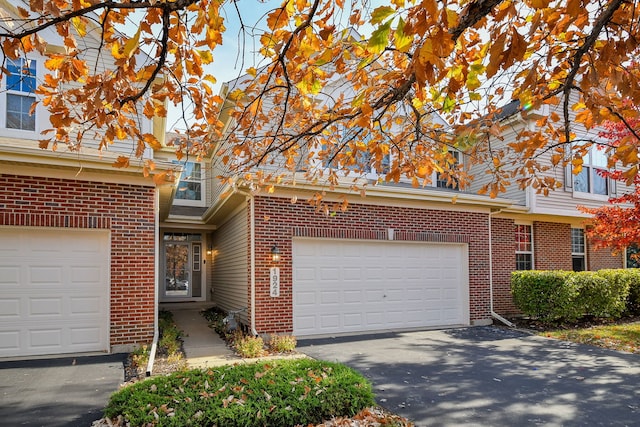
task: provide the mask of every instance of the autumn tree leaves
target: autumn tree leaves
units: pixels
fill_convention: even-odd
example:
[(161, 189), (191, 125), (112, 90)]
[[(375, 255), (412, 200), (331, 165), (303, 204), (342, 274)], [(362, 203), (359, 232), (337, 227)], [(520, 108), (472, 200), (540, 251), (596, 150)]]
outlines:
[[(135, 117), (165, 116), (169, 104), (183, 109), (187, 143), (176, 147), (178, 155), (213, 156), (249, 174), (254, 166), (273, 166), (261, 181), (286, 179), (288, 171), (305, 171), (307, 178), (336, 184), (344, 176), (377, 171), (380, 183), (405, 178), (417, 186), (428, 184), (436, 171), (465, 185), (471, 178), (452, 153), (460, 152), (467, 166), (482, 165), (491, 178), (479, 191), (496, 196), (509, 185), (533, 186), (543, 193), (560, 186), (547, 172), (550, 168), (581, 167), (581, 155), (593, 142), (580, 136), (607, 121), (617, 121), (634, 130), (629, 138), (608, 149), (622, 167), (638, 171), (637, 110), (628, 106), (640, 104), (639, 70), (633, 59), (638, 56), (638, 1), (626, 0), (523, 0), (391, 0), (387, 2), (310, 0), (287, 0), (272, 9), (255, 25), (245, 19), (255, 0), (157, 0), (96, 2), (91, 0), (53, 1), (31, 0), (25, 4), (3, 1), (0, 40), (4, 62), (37, 52), (46, 57), (47, 74), (40, 83), (38, 94), (51, 113), (51, 130), (43, 136), (43, 148), (63, 144), (78, 148), (89, 135), (98, 136), (103, 147), (120, 140), (133, 140), (135, 157), (160, 144), (152, 134), (141, 129)], [(243, 31), (258, 34), (256, 49), (260, 67), (250, 68), (227, 88), (225, 104), (215, 89), (216, 73), (215, 48), (227, 40), (225, 17), (236, 16)], [(502, 142), (507, 125), (502, 107), (514, 98), (522, 108), (510, 113), (515, 117), (554, 110), (535, 119), (535, 125), (518, 128), (515, 142)], [(226, 133), (220, 117), (232, 118)], [(125, 24), (135, 22), (135, 31), (124, 32)], [(119, 166), (126, 166), (129, 159), (122, 157)], [(331, 163), (333, 169), (318, 168)]]

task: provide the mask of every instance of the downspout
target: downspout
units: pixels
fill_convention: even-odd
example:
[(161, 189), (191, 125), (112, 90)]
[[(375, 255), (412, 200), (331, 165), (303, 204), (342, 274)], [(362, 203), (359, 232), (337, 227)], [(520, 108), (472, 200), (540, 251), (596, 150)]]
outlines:
[(155, 221), (154, 230), (155, 237), (154, 252), (154, 330), (154, 334), (149, 356), (149, 360), (147, 365), (146, 374), (147, 377), (151, 376), (155, 359), (157, 349), (157, 345), (159, 337), (158, 320), (158, 304), (159, 282), (158, 276), (159, 274), (159, 247), (160, 243), (159, 234), (159, 204), (160, 192), (157, 186), (155, 191), (154, 210)]
[(493, 281), (493, 267), (492, 244), (492, 215), (502, 212), (502, 209), (499, 209), (495, 211), (490, 211), (489, 216), (488, 222), (489, 228), (489, 264), (490, 286), (490, 313), (493, 318), (501, 322), (510, 327), (515, 327), (515, 325), (494, 311)]
[(254, 198), (251, 193), (238, 190), (236, 190), (237, 193), (244, 195), (249, 203), (250, 209), (250, 322), (251, 332), (253, 336), (257, 336), (258, 334), (255, 328), (255, 272), (256, 268), (255, 255), (255, 207)]

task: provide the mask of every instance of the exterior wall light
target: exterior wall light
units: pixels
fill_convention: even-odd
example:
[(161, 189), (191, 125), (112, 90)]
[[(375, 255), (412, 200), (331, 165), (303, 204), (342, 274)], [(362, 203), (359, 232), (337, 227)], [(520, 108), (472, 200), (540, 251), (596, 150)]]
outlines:
[(271, 250), (272, 261), (277, 263), (278, 262), (280, 261), (280, 251), (277, 245), (278, 244), (274, 244)]
[(212, 245), (210, 244), (209, 243), (207, 250), (207, 252), (206, 252), (208, 256), (211, 256), (213, 251), (212, 249)]

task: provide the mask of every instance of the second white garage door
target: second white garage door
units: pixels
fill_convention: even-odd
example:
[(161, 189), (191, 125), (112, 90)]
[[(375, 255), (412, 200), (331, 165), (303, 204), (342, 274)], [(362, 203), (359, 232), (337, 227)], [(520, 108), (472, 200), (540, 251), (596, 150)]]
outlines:
[(109, 351), (109, 235), (107, 231), (89, 230), (17, 228), (0, 228), (0, 357), (27, 356), (96, 351)]
[(321, 239), (295, 239), (293, 243), (293, 329), (294, 335), (303, 336), (457, 325), (469, 324), (467, 245), (415, 242), (377, 241), (356, 241)]

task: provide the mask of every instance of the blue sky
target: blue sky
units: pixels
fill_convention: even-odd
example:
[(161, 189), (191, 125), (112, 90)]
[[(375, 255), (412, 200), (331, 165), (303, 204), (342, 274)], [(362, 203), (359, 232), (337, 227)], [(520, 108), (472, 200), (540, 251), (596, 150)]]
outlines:
[[(234, 79), (243, 74), (250, 67), (258, 68), (261, 64), (262, 57), (257, 53), (259, 49), (259, 37), (266, 29), (266, 14), (281, 5), (281, 0), (226, 0), (222, 14), (225, 19), (226, 30), (223, 35), (223, 44), (218, 46), (213, 52), (214, 62), (206, 67), (206, 72), (218, 79), (213, 91), (217, 93), (223, 83)], [(185, 129), (184, 121), (180, 119), (183, 111), (180, 106), (169, 105), (169, 110), (167, 119), (167, 130), (180, 129)], [(137, 31), (136, 17), (131, 16), (128, 23), (122, 31), (132, 35)], [(347, 23), (350, 13), (349, 3), (346, 2), (344, 11), (340, 14), (336, 13), (336, 20)], [(381, 0), (364, 0), (363, 3), (368, 4), (371, 9), (388, 2)], [(240, 19), (236, 7), (240, 12), (245, 29), (241, 31)], [(372, 28), (368, 26), (365, 30)]]

